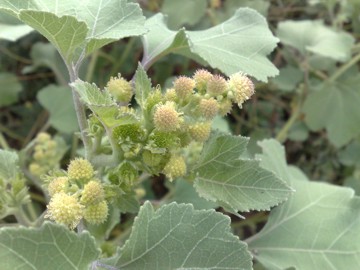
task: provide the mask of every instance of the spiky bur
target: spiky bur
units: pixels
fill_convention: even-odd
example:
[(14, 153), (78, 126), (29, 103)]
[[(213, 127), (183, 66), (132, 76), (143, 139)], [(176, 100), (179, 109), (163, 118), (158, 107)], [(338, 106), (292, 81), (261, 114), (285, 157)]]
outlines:
[(205, 119), (210, 120), (214, 118), (217, 115), (219, 108), (218, 102), (213, 98), (209, 98), (211, 99), (201, 99), (199, 105), (199, 109), (201, 114)]
[(190, 97), (193, 92), (195, 86), (195, 82), (193, 79), (183, 76), (179, 76), (174, 82), (174, 88), (177, 95), (180, 99), (185, 99), (189, 97)]
[(178, 101), (178, 97), (176, 92), (174, 88), (170, 88), (172, 89), (167, 89), (167, 91), (165, 93), (164, 97), (165, 101), (169, 101), (177, 103), (176, 102)]
[(67, 170), (68, 176), (70, 179), (79, 180), (86, 182), (91, 179), (94, 175), (94, 171), (93, 167), (90, 162), (85, 159), (81, 158), (75, 158), (77, 159), (72, 160), (69, 165)]
[(130, 102), (133, 95), (133, 92), (131, 83), (126, 80), (119, 75), (117, 76), (119, 77), (111, 77), (108, 83), (107, 84), (106, 88), (115, 99), (119, 102), (124, 103), (128, 103)]
[(106, 221), (108, 213), (108, 206), (106, 201), (105, 200), (101, 201), (101, 202), (87, 206), (85, 210), (84, 211), (84, 218), (88, 223), (97, 225), (102, 223)]
[(85, 184), (84, 188), (81, 193), (81, 197), (80, 202), (84, 205), (88, 206), (89, 205), (98, 203), (101, 201), (103, 201), (105, 196), (103, 187), (101, 183), (98, 181), (92, 180)]
[(241, 73), (238, 73), (231, 75), (228, 81), (228, 88), (232, 93), (234, 102), (237, 103), (240, 108), (242, 108), (242, 104), (247, 100), (253, 95), (255, 91), (253, 82), (245, 75)]
[(180, 114), (176, 111), (174, 102), (166, 102), (165, 104), (159, 105), (157, 106), (155, 111), (154, 114), (154, 124), (156, 129), (160, 131), (169, 132), (177, 130), (179, 128), (181, 121)]
[(193, 78), (195, 82), (195, 86), (196, 88), (199, 92), (204, 94), (206, 91), (208, 81), (214, 76), (209, 72), (207, 70), (201, 69), (199, 70), (197, 70), (194, 75)]
[(215, 75), (208, 81), (207, 86), (207, 94), (209, 94), (211, 96), (215, 97), (223, 95), (226, 91), (227, 87), (227, 83), (225, 79), (221, 76), (219, 75)]
[(56, 223), (63, 224), (67, 226), (73, 230), (79, 223), (83, 216), (83, 212), (84, 206), (78, 202), (77, 197), (73, 196), (61, 192), (55, 194), (51, 199), (47, 207), (47, 212), (45, 217), (55, 221)]
[(134, 124), (121, 125), (119, 126), (114, 128), (113, 133), (114, 138), (116, 138), (120, 143), (129, 140), (133, 142), (140, 142), (144, 136), (144, 133), (140, 125), (141, 124), (136, 123)]
[(183, 157), (178, 155), (175, 155), (171, 156), (168, 162), (165, 166), (163, 170), (163, 172), (171, 181), (176, 178), (183, 176), (186, 174), (187, 167), (185, 161)]
[(209, 138), (211, 130), (211, 122), (204, 122), (202, 123), (197, 123), (189, 126), (189, 131), (191, 136), (195, 141), (200, 142), (204, 142)]
[(48, 187), (49, 194), (51, 197), (55, 195), (56, 193), (65, 192), (65, 188), (69, 185), (69, 180), (67, 176), (62, 176), (54, 178), (49, 184)]

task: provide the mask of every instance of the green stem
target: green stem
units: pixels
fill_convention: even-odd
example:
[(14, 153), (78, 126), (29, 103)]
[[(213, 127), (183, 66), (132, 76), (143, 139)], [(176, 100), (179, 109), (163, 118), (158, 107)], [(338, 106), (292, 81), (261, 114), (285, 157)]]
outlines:
[(359, 53), (348, 62), (340, 67), (329, 79), (330, 82), (334, 82), (337, 79), (345, 72), (351, 67), (359, 61), (360, 61), (360, 53)]
[(277, 135), (276, 138), (279, 142), (283, 143), (286, 139), (289, 131), (300, 115), (301, 114), (302, 102), (297, 102), (299, 103), (295, 105), (295, 107), (292, 112), (290, 117)]
[(12, 214), (14, 215), (19, 224), (23, 225), (28, 227), (33, 225), (33, 224), (29, 219), (25, 213), (22, 207), (20, 206), (15, 210), (14, 210)]
[(17, 140), (22, 141), (25, 139), (8, 128), (4, 126), (1, 123), (0, 126), (0, 132), (6, 133), (7, 135), (8, 136), (12, 138)]
[(3, 149), (7, 150), (11, 149), (10, 148), (5, 138), (1, 132), (0, 133), (0, 145)]
[(4, 47), (0, 47), (0, 52), (1, 52), (11, 58), (12, 58), (17, 61), (25, 64), (32, 64), (32, 61), (28, 59), (22, 57), (18, 55), (17, 55), (6, 48)]

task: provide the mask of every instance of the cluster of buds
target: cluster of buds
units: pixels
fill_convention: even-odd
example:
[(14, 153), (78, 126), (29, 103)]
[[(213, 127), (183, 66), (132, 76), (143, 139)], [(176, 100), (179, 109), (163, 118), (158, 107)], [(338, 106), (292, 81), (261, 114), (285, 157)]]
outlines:
[(47, 133), (41, 132), (36, 136), (35, 141), (34, 150), (32, 156), (32, 160), (28, 167), (30, 173), (38, 177), (47, 173), (52, 170), (59, 168), (59, 162), (63, 154), (63, 147), (59, 145), (59, 142), (54, 139)]
[[(201, 146), (209, 138), (213, 119), (218, 115), (223, 116), (230, 112), (234, 102), (242, 109), (242, 104), (254, 94), (254, 85), (248, 77), (241, 73), (234, 74), (227, 79), (219, 75), (214, 75), (203, 69), (198, 71), (191, 77), (180, 76), (175, 80), (172, 87), (162, 92), (158, 87), (144, 98), (140, 108), (135, 110), (123, 107), (119, 109), (119, 118), (127, 118), (127, 123), (113, 127), (112, 135), (125, 155), (121, 165), (116, 169), (121, 177), (117, 180), (119, 184), (131, 185), (131, 183), (136, 177), (139, 171), (146, 171), (152, 174), (164, 173), (170, 180), (175, 178), (185, 176), (188, 171), (186, 162), (189, 145), (194, 142)], [(114, 96), (119, 96), (114, 89), (122, 89), (121, 93), (127, 93), (127, 97), (117, 101), (129, 102), (133, 94), (130, 83), (121, 78), (112, 78), (106, 89)]]
[(67, 172), (60, 176), (52, 178), (48, 185), (48, 189), (51, 199), (47, 207), (47, 212), (46, 217), (58, 223), (63, 224), (72, 229), (78, 225), (81, 219), (83, 219), (90, 224), (100, 224), (106, 221), (108, 213), (108, 204), (105, 197), (105, 192), (101, 181), (95, 178), (95, 173), (92, 164), (85, 159), (79, 158), (71, 161), (68, 167)]

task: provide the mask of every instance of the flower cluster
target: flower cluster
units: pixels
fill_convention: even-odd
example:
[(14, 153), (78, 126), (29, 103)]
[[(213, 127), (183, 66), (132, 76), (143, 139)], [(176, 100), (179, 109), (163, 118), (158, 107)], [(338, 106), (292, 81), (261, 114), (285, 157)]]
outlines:
[(87, 160), (80, 158), (71, 161), (68, 167), (67, 171), (64, 175), (55, 177), (49, 182), (48, 189), (51, 199), (47, 207), (47, 212), (46, 217), (58, 223), (63, 224), (73, 229), (77, 226), (82, 218), (90, 224), (98, 224), (102, 223), (106, 220), (108, 213), (108, 205), (105, 196), (105, 192), (102, 184), (99, 180), (95, 178), (95, 173), (92, 165)]
[(41, 132), (36, 136), (35, 141), (34, 150), (32, 156), (32, 161), (28, 167), (29, 171), (34, 175), (39, 177), (40, 176), (47, 173), (52, 170), (58, 168), (59, 164), (59, 160), (61, 159), (63, 152), (62, 147), (59, 142), (54, 139), (47, 133)]
[[(140, 108), (132, 109), (120, 106), (118, 119), (126, 119), (127, 123), (116, 126), (112, 129), (112, 134), (123, 154), (124, 160), (116, 169), (116, 174), (121, 176), (112, 182), (123, 188), (130, 185), (137, 176), (139, 171), (146, 171), (152, 174), (164, 173), (170, 180), (187, 175), (188, 170), (186, 153), (190, 143), (195, 142), (201, 145), (209, 138), (213, 119), (218, 115), (224, 116), (231, 111), (232, 106), (235, 102), (239, 107), (254, 94), (254, 85), (248, 77), (241, 73), (233, 74), (228, 80), (219, 75), (214, 75), (203, 69), (197, 71), (192, 78), (183, 76), (176, 78), (172, 87), (163, 91), (158, 87), (144, 97)], [(106, 88), (112, 95), (116, 96), (110, 86), (116, 85), (113, 77)], [(127, 103), (132, 94), (130, 87), (121, 87), (129, 93)], [(118, 78), (118, 84), (130, 86), (122, 78)]]

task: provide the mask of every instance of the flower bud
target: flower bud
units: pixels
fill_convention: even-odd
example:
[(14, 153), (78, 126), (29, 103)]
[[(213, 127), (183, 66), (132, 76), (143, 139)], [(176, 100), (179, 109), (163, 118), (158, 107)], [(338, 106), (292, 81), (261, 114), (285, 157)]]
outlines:
[(189, 126), (189, 131), (191, 136), (194, 140), (198, 142), (202, 142), (206, 141), (209, 137), (211, 130), (211, 122), (206, 122), (202, 123), (199, 123)]
[(202, 93), (205, 93), (207, 86), (208, 81), (214, 76), (211, 73), (204, 69), (199, 69), (201, 70), (197, 70), (194, 75), (193, 78), (195, 81), (195, 86), (198, 91)]
[(233, 92), (233, 99), (238, 105), (241, 109), (243, 103), (251, 97), (254, 93), (255, 92), (253, 83), (248, 77), (241, 73), (237, 73), (232, 75), (228, 81), (228, 84), (229, 90)]
[(47, 133), (43, 132), (39, 132), (41, 133), (38, 133), (36, 137), (36, 141), (39, 143), (44, 143), (51, 139), (51, 136)]
[(130, 185), (135, 181), (137, 180), (138, 176), (138, 170), (129, 162), (126, 161), (122, 162), (119, 168), (119, 174), (120, 178), (125, 185)]
[(166, 102), (165, 104), (157, 106), (157, 107), (154, 113), (154, 123), (157, 130), (167, 132), (174, 131), (179, 128), (180, 123), (181, 121), (179, 115), (179, 113), (175, 110), (174, 105), (174, 103), (170, 102)]
[(227, 85), (226, 81), (222, 76), (218, 75), (215, 75), (208, 81), (207, 86), (207, 93), (211, 96), (216, 96), (221, 95), (226, 92)]
[(174, 81), (174, 88), (177, 95), (180, 99), (185, 99), (191, 95), (195, 86), (195, 82), (193, 79), (183, 76), (179, 77)]
[(232, 104), (231, 100), (230, 100), (226, 98), (222, 100), (219, 104), (219, 112), (220, 116), (224, 116), (228, 114), (228, 112), (229, 114), (232, 108)]
[(44, 159), (45, 157), (45, 152), (42, 150), (37, 150), (39, 151), (35, 151), (33, 155), (34, 160), (39, 161)]
[(61, 176), (54, 179), (49, 183), (48, 188), (49, 194), (51, 197), (58, 193), (66, 191), (64, 189), (68, 186), (69, 182), (69, 181), (68, 177), (64, 176)]
[(45, 217), (55, 221), (57, 223), (63, 224), (73, 229), (78, 225), (81, 219), (83, 214), (83, 210), (84, 206), (77, 201), (76, 197), (68, 195), (62, 192), (55, 194), (51, 199), (47, 207), (47, 212)]
[(177, 156), (173, 155), (175, 156), (171, 156), (168, 162), (165, 166), (163, 170), (164, 174), (172, 181), (175, 178), (183, 176), (186, 174), (186, 164), (183, 157), (181, 156)]
[(67, 170), (69, 179), (80, 180), (89, 180), (93, 177), (94, 173), (94, 171), (93, 167), (90, 162), (85, 159), (81, 158), (77, 158), (77, 159), (72, 160), (69, 165)]
[(163, 98), (161, 93), (160, 89), (156, 89), (156, 90), (151, 92), (147, 98), (146, 101), (145, 105), (145, 109), (150, 112), (154, 106), (155, 106), (161, 102)]
[(120, 76), (116, 77), (111, 77), (109, 82), (108, 82), (106, 87), (107, 89), (110, 93), (118, 102), (129, 103), (131, 100), (133, 93), (132, 87), (131, 83), (126, 80)]
[(209, 120), (214, 118), (218, 112), (218, 105), (217, 101), (213, 98), (209, 98), (211, 99), (203, 99), (201, 100), (199, 105), (199, 109), (203, 117)]
[(87, 183), (87, 185), (86, 183), (83, 190), (81, 194), (81, 197), (80, 202), (85, 205), (95, 204), (100, 202), (100, 201), (104, 200), (104, 190), (100, 182), (94, 180), (92, 180)]
[(105, 200), (102, 201), (96, 204), (94, 204), (87, 206), (84, 212), (84, 219), (91, 224), (100, 224), (106, 221), (108, 213), (108, 206)]
[(178, 98), (178, 97), (174, 88), (170, 88), (172, 89), (167, 89), (167, 91), (165, 93), (164, 97), (166, 101), (168, 101), (177, 102)]
[(155, 130), (155, 131), (152, 132), (149, 137), (150, 141), (150, 145), (157, 148), (166, 148), (177, 147), (179, 144), (179, 139), (176, 135), (175, 133), (165, 132)]
[(125, 141), (126, 140), (130, 140), (134, 142), (140, 142), (142, 139), (144, 135), (144, 133), (139, 124), (128, 124), (126, 125), (121, 125), (114, 128), (113, 132), (113, 136), (121, 142)]
[(38, 176), (39, 176), (44, 173), (43, 169), (41, 167), (38, 163), (31, 163), (29, 166), (29, 170), (31, 174)]

